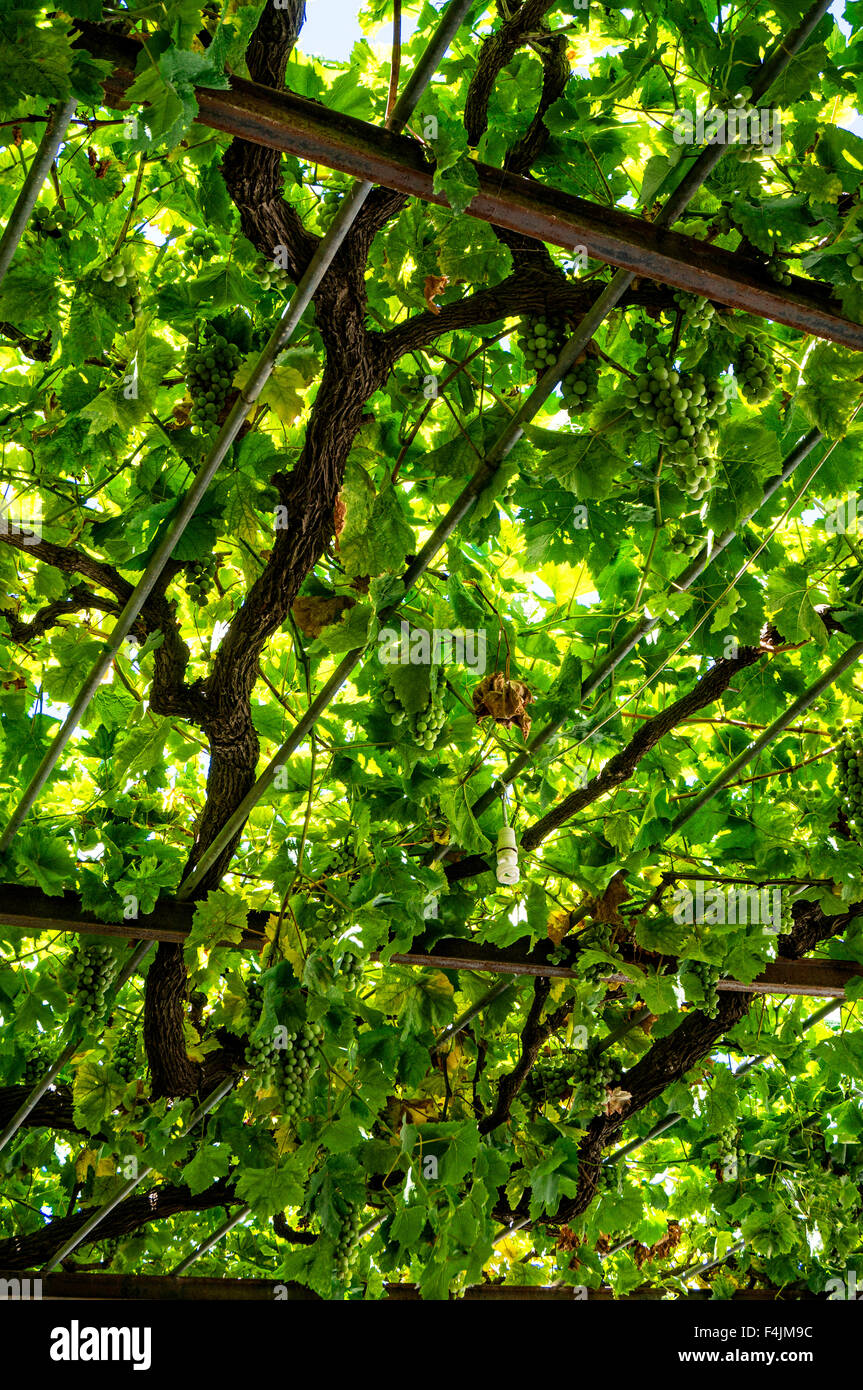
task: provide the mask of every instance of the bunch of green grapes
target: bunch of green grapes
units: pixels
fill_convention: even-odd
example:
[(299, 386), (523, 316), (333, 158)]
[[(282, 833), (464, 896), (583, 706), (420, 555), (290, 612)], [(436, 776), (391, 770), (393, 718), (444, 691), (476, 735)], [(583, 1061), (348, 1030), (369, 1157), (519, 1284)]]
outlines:
[(737, 1128), (733, 1125), (723, 1127), (717, 1138), (718, 1162), (723, 1171), (733, 1171), (737, 1164)]
[(704, 1001), (698, 1007), (709, 1018), (714, 1018), (718, 1015), (719, 1003), (719, 996), (716, 986), (721, 976), (720, 968), (709, 963), (697, 960), (687, 960), (681, 970), (681, 975), (690, 974), (698, 981)]
[(185, 580), (188, 594), (197, 604), (205, 605), (209, 598), (211, 590), (214, 585), (219, 562), (215, 555), (208, 555), (197, 561), (186, 569)]
[(207, 232), (199, 231), (194, 231), (186, 240), (183, 250), (183, 259), (188, 263), (196, 259), (208, 261), (219, 252), (219, 244), (216, 238)]
[[(619, 955), (613, 937), (612, 929), (608, 924), (594, 923), (578, 934), (575, 943), (579, 958), (584, 951), (599, 950), (616, 957)], [(577, 959), (575, 967), (580, 978), (592, 984), (598, 983), (601, 979), (609, 974), (612, 968), (607, 962), (599, 962), (583, 965)]]
[(738, 141), (734, 146), (738, 159), (742, 162), (751, 162), (756, 159), (761, 153), (761, 141), (758, 135), (754, 134), (748, 142)]
[(276, 265), (274, 260), (269, 262), (264, 258), (259, 258), (254, 267), (253, 272), (264, 290), (276, 290), (285, 294), (291, 283), (290, 273), (287, 269)]
[(28, 1053), (21, 1082), (31, 1088), (41, 1081), (53, 1061), (40, 1039)]
[(417, 713), (408, 714), (390, 681), (385, 677), (383, 683), (381, 698), (384, 709), (390, 715), (391, 723), (396, 727), (406, 722), (408, 731), (417, 743), (430, 752), (434, 747), (440, 732), (446, 721), (446, 713), (441, 703), (431, 696), (425, 707)]
[(87, 1022), (95, 1022), (101, 1015), (113, 974), (113, 956), (109, 946), (93, 942), (78, 941), (72, 951), (68, 965), (76, 983), (76, 999), (81, 1005)]
[(780, 891), (780, 925), (778, 934), (788, 934), (792, 931), (794, 926), (793, 907), (793, 899), (790, 893), (784, 887)]
[(740, 391), (750, 403), (759, 404), (769, 399), (781, 380), (781, 372), (768, 352), (753, 334), (747, 333), (742, 339), (733, 362), (734, 372), (737, 377)]
[(643, 419), (671, 457), (675, 474), (683, 490), (699, 501), (711, 488), (717, 464), (714, 456), (717, 429), (716, 420), (727, 412), (727, 392), (724, 384), (708, 384), (702, 372), (678, 372), (663, 347), (653, 342), (637, 365), (635, 377), (624, 382), (623, 393), (635, 417)]
[(325, 189), (322, 195), (318, 210), (319, 221), (324, 228), (328, 227), (335, 216), (343, 197), (344, 189), (329, 183)]
[(572, 1054), (562, 1054), (553, 1058), (543, 1058), (537, 1061), (525, 1079), (524, 1088), (526, 1099), (534, 1105), (542, 1104), (548, 1100), (555, 1101), (561, 1100), (571, 1088), (574, 1062)]
[(680, 528), (672, 528), (669, 534), (669, 547), (677, 553), (692, 558), (699, 553), (705, 543), (700, 536), (691, 536)]
[(56, 205), (50, 209), (44, 205), (40, 204), (33, 209), (33, 228), (37, 235), (55, 237), (70, 229), (75, 223), (75, 216), (68, 211)]
[(245, 1066), (261, 1088), (275, 1087), (285, 1117), (297, 1116), (301, 1108), (311, 1074), (316, 1064), (316, 1055), (324, 1032), (322, 1024), (306, 1022), (298, 1030), (286, 1032), (286, 1046), (277, 1045), (277, 1037), (273, 1036), (249, 1042), (245, 1056)]
[(247, 1008), (249, 1020), (253, 1026), (260, 1016), (263, 1002), (263, 983), (260, 975), (253, 975), (246, 981)]
[[(333, 875), (345, 872), (354, 868), (356, 860), (356, 856), (348, 847), (344, 846), (331, 855), (329, 867), (327, 873)], [(336, 910), (335, 904), (330, 903), (328, 908), (322, 910), (331, 912)]]
[(772, 257), (768, 262), (766, 268), (768, 275), (777, 283), (788, 286), (792, 284), (792, 275), (788, 272), (786, 262), (778, 257)]
[(113, 256), (100, 268), (92, 272), (90, 278), (104, 285), (123, 290), (128, 297), (132, 312), (136, 314), (140, 312), (142, 302), (137, 278), (129, 250), (128, 249)]
[(573, 1067), (573, 1079), (575, 1086), (574, 1110), (592, 1115), (602, 1114), (606, 1106), (608, 1089), (614, 1086), (619, 1078), (620, 1072), (619, 1064), (612, 1060), (607, 1051), (597, 1054), (596, 1046), (591, 1046), (576, 1057)]
[(705, 296), (691, 296), (679, 291), (674, 294), (674, 301), (682, 313), (682, 327), (684, 331), (688, 329), (702, 330), (706, 332), (710, 328), (715, 312), (714, 306)]
[[(518, 341), (528, 369), (540, 376), (557, 361), (566, 340), (566, 325), (564, 320), (553, 318), (531, 319), (521, 320)], [(561, 380), (561, 392), (564, 406), (571, 415), (579, 414), (596, 402), (598, 393), (599, 375), (599, 361), (595, 351), (590, 344)]]
[(346, 1208), (342, 1216), (340, 1232), (336, 1240), (336, 1247), (334, 1257), (334, 1271), (339, 1282), (347, 1282), (359, 1257), (360, 1251), (360, 1235), (362, 1224), (361, 1208), (355, 1204), (345, 1204)]
[(208, 327), (205, 331), (203, 342), (197, 347), (190, 345), (185, 356), (185, 367), (189, 391), (192, 401), (191, 420), (205, 435), (215, 431), (218, 419), (229, 397), (234, 376), (241, 358), (240, 349), (221, 334), (215, 333)]
[(599, 376), (599, 362), (597, 356), (587, 348), (579, 357), (561, 381), (561, 391), (563, 403), (570, 416), (580, 413), (595, 403), (598, 396)]
[(122, 1031), (114, 1046), (112, 1061), (115, 1069), (125, 1082), (133, 1079), (136, 1069), (137, 1047), (137, 1030), (134, 1022), (129, 1022)]
[(289, 1117), (298, 1115), (303, 1103), (311, 1075), (319, 1061), (319, 1046), (324, 1034), (323, 1026), (319, 1023), (305, 1022), (298, 1031), (287, 1033), (288, 1046), (277, 1051), (275, 1082), (284, 1114)]
[(136, 280), (134, 268), (128, 253), (120, 252), (109, 259), (99, 271), (99, 277), (103, 283), (111, 283), (118, 288), (125, 288), (136, 284)]
[(859, 840), (863, 838), (863, 739), (860, 726), (847, 725), (833, 731), (833, 737), (838, 739), (837, 764), (838, 771), (837, 782), (839, 802), (851, 829)]
[(863, 258), (858, 250), (854, 249), (846, 255), (845, 260), (852, 277), (856, 281), (863, 281)]
[[(746, 141), (738, 140), (734, 147), (738, 157), (743, 162), (750, 162), (760, 154), (762, 145), (760, 130), (757, 126), (747, 132), (749, 137)], [(751, 91), (750, 87), (745, 87), (733, 97), (733, 105), (741, 115), (750, 118), (754, 114), (754, 109), (749, 106)]]
[(338, 969), (339, 973), (349, 988), (354, 988), (360, 983), (363, 973), (363, 963), (360, 957), (353, 952), (349, 951), (344, 953), (340, 960)]
[(524, 356), (525, 364), (530, 371), (540, 375), (557, 361), (565, 338), (564, 326), (560, 320), (548, 319), (525, 320), (520, 322), (518, 342)]

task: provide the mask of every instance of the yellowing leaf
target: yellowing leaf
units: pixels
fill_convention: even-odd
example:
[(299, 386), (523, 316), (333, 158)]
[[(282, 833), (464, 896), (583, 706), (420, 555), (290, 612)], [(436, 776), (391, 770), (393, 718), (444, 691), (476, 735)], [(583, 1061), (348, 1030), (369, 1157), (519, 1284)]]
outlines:
[(254, 504), (257, 496), (256, 489), (250, 480), (239, 473), (232, 481), (232, 489), (225, 510), (225, 520), (230, 534), (252, 546), (257, 543), (261, 530), (261, 524)]
[(267, 918), (266, 933), (268, 939), (276, 943), (281, 956), (290, 963), (298, 980), (302, 980), (305, 967), (305, 963), (302, 956), (296, 946), (291, 945), (289, 938), (292, 935), (296, 937), (296, 929), (286, 916), (282, 918), (280, 933), (279, 930), (279, 914), (272, 914)]
[(558, 909), (551, 912), (547, 921), (547, 937), (555, 946), (559, 945), (568, 930), (570, 922), (570, 912)]
[[(272, 374), (258, 397), (258, 402), (269, 406), (284, 425), (289, 426), (301, 415), (304, 408), (304, 401), (299, 392), (305, 387), (305, 382), (299, 371), (292, 367), (276, 365), (273, 369)], [(257, 360), (257, 354), (252, 353), (247, 356), (241, 364), (234, 378), (234, 385), (241, 389), (247, 384), (254, 364)]]
[(284, 425), (289, 426), (301, 415), (304, 408), (304, 402), (300, 392), (305, 386), (304, 380), (298, 371), (291, 367), (276, 365), (267, 384), (258, 399), (270, 407)]
[(550, 1004), (554, 1005), (559, 1003), (570, 981), (562, 976), (553, 980), (548, 995), (546, 1008)]
[(89, 1169), (94, 1169), (96, 1177), (109, 1177), (116, 1176), (118, 1170), (116, 1159), (110, 1156), (100, 1158), (97, 1150), (86, 1148), (76, 1161), (76, 1177), (80, 1183), (86, 1181)]

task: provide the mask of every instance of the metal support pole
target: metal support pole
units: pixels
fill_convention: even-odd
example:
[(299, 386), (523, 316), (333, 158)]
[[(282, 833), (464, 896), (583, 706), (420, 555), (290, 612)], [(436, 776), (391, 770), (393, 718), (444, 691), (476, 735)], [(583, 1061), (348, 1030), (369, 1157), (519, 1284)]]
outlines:
[(52, 108), (40, 143), (26, 175), (25, 180), (0, 240), (0, 286), (2, 284), (36, 204), (39, 194), (57, 154), (77, 105), (77, 99), (70, 99)]
[(228, 1218), (210, 1237), (201, 1243), (179, 1264), (169, 1273), (173, 1276), (178, 1276), (184, 1273), (203, 1255), (216, 1245), (233, 1229), (250, 1214), (251, 1209), (248, 1205), (244, 1205), (233, 1215)]

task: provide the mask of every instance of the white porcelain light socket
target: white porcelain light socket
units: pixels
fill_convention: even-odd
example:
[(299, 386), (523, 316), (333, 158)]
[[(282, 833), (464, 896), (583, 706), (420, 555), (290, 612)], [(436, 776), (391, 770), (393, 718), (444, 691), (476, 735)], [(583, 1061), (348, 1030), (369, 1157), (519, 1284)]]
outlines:
[(510, 886), (518, 883), (520, 877), (516, 839), (514, 830), (510, 827), (502, 827), (498, 833), (497, 842), (497, 863), (496, 876), (499, 884)]

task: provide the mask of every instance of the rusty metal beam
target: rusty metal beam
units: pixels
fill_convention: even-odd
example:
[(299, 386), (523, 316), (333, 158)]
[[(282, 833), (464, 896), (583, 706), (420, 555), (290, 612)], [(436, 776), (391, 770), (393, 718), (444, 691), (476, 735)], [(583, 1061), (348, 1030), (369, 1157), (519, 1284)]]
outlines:
[[(179, 1277), (160, 1275), (93, 1273), (88, 1271), (60, 1272), (42, 1276), (38, 1271), (0, 1270), (0, 1278), (16, 1281), (29, 1280), (28, 1293), (45, 1301), (87, 1300), (110, 1301), (244, 1301), (278, 1302), (287, 1300), (320, 1301), (319, 1296), (304, 1285), (263, 1278)], [(572, 1286), (503, 1285), (488, 1283), (469, 1286), (458, 1295), (459, 1300), (474, 1301), (534, 1302), (557, 1301), (572, 1304), (574, 1296)], [(666, 1288), (645, 1284), (625, 1294), (616, 1293), (609, 1287), (587, 1290), (581, 1301), (649, 1301), (668, 1297)], [(420, 1301), (423, 1295), (417, 1285), (386, 1283), (384, 1299), (399, 1301)], [(779, 1289), (735, 1290), (732, 1298), (741, 1301), (775, 1301)], [(780, 1294), (783, 1300), (805, 1299), (818, 1301), (820, 1296), (801, 1285), (783, 1287)], [(678, 1296), (675, 1301), (704, 1301), (712, 1295), (706, 1288)]]
[[(777, 287), (758, 263), (696, 239), (655, 226), (644, 219), (547, 188), (541, 183), (474, 162), (480, 190), (466, 211), (473, 217), (569, 249), (584, 245), (591, 256), (643, 276), (857, 350), (863, 350), (863, 327), (845, 318), (833, 301), (831, 286), (794, 276), (790, 287)], [(433, 168), (418, 143), (289, 93), (280, 92), (234, 77), (229, 90), (196, 89), (201, 124), (445, 207), (448, 200), (433, 190)], [(122, 106), (142, 50), (136, 41), (105, 33), (96, 25), (78, 21), (82, 44), (93, 56), (113, 62), (114, 69), (104, 82), (107, 104)]]
[[(118, 923), (105, 922), (83, 909), (79, 895), (69, 891), (57, 896), (47, 896), (36, 888), (19, 885), (0, 884), (0, 925), (18, 928), (30, 936), (52, 931), (103, 936), (126, 940), (155, 940), (183, 944), (188, 937), (193, 922), (194, 904), (179, 903), (169, 899), (161, 900), (153, 913), (143, 914), (135, 919)], [(269, 913), (253, 911), (249, 913), (250, 931), (243, 934), (238, 948), (258, 953), (264, 944), (264, 928)]]
[[(80, 897), (71, 891), (49, 898), (34, 887), (0, 884), (0, 924), (18, 928), (30, 936), (52, 931), (99, 935), (127, 940), (160, 940), (184, 944), (191, 929), (195, 905), (165, 898), (154, 912), (125, 923), (107, 923), (82, 910)], [(504, 948), (458, 938), (439, 941), (429, 950), (420, 949), (390, 956), (391, 963), (438, 969), (483, 971), (519, 976), (577, 979), (577, 971), (542, 959), (546, 949), (523, 941)], [(863, 965), (850, 961), (811, 959), (772, 961), (752, 984), (733, 980), (719, 981), (719, 990), (765, 994), (844, 998), (847, 980), (863, 975)], [(249, 913), (248, 929), (235, 947), (256, 955), (264, 945), (267, 910), (254, 910)], [(625, 972), (609, 976), (609, 983), (625, 983)]]

